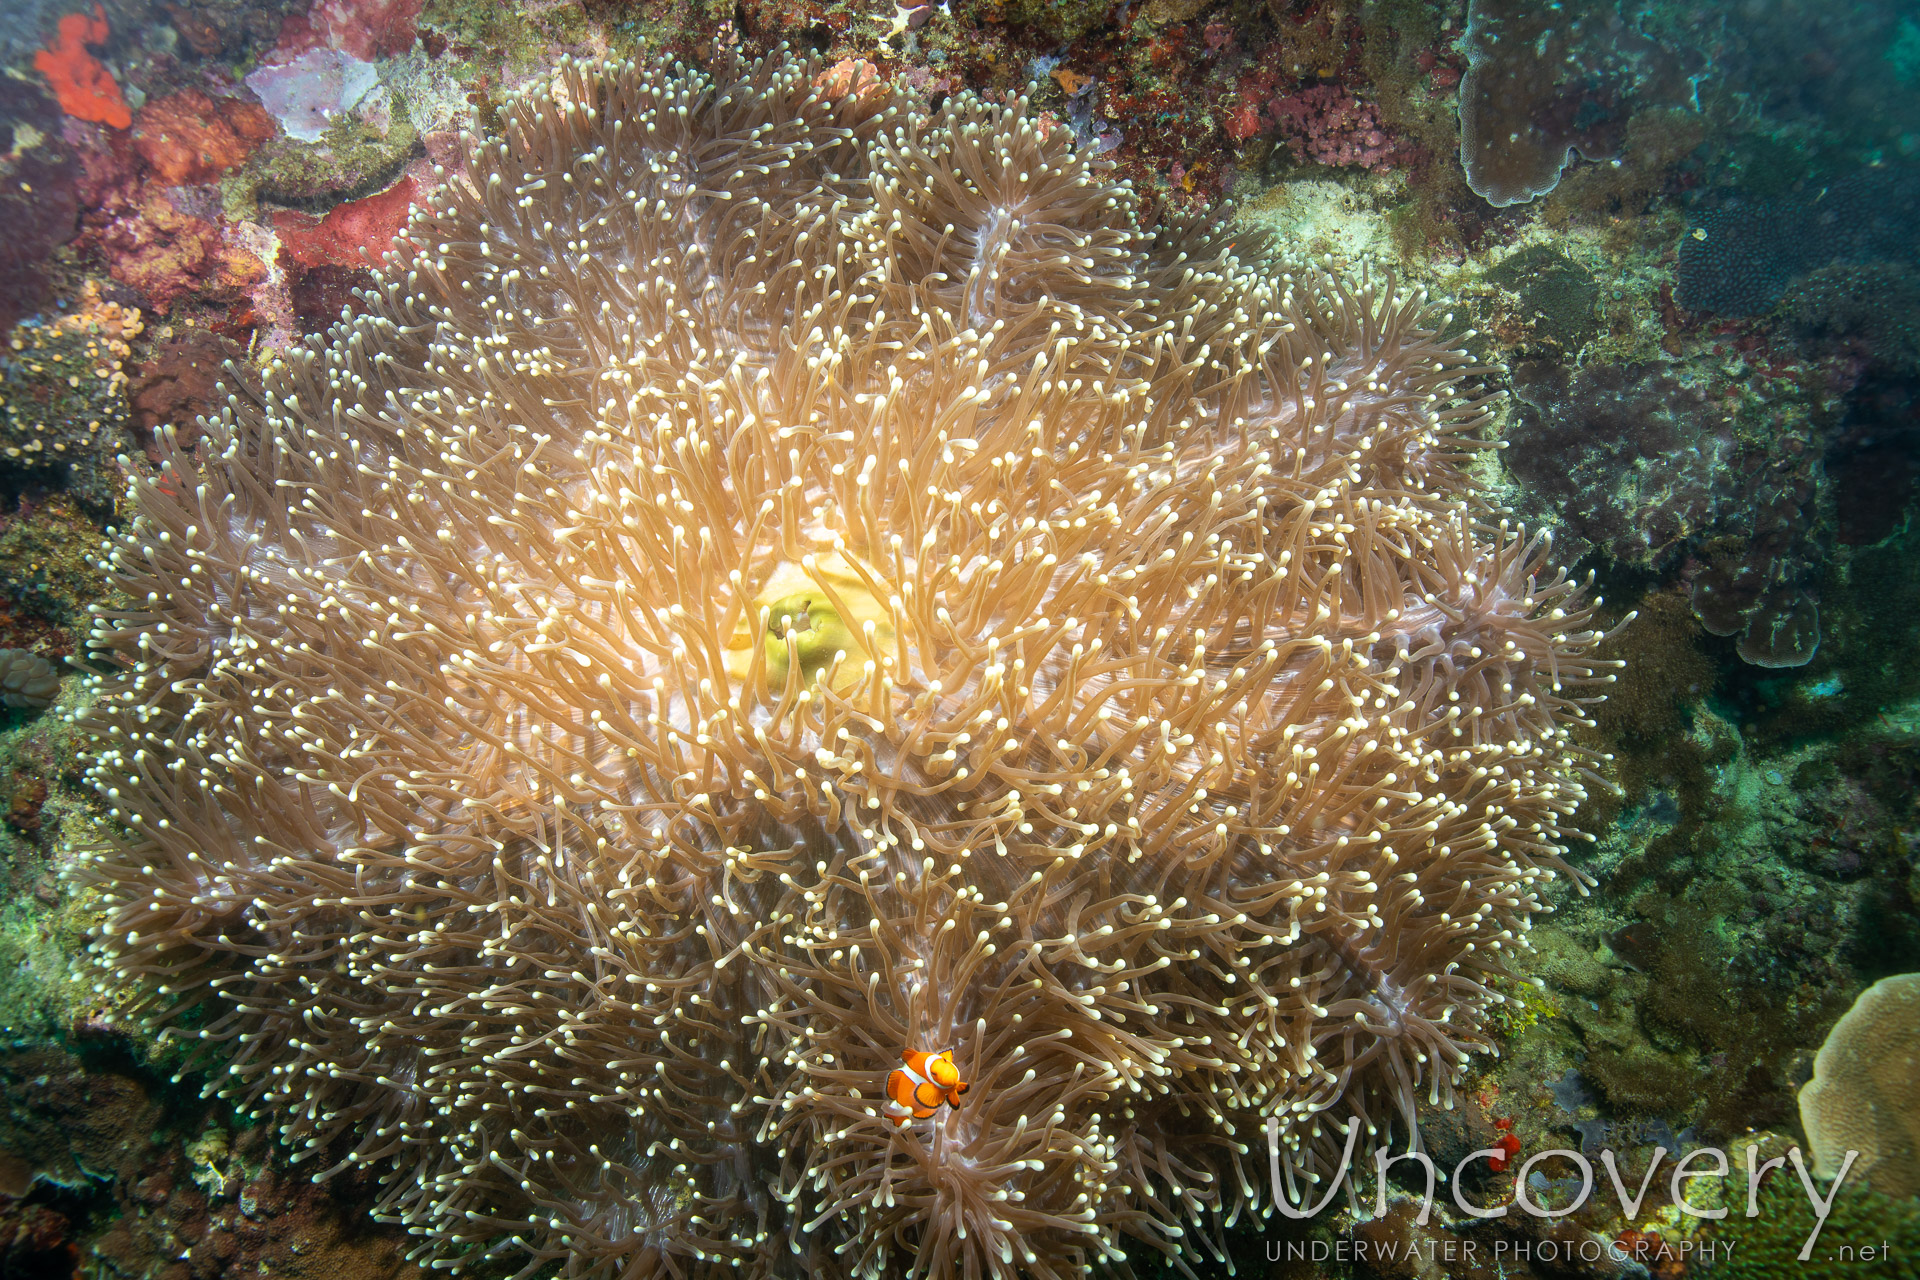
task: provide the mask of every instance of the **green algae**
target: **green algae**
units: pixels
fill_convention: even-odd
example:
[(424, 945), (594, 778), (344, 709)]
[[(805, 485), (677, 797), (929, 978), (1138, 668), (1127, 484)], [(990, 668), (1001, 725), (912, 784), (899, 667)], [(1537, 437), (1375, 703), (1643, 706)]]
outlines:
[[(1739, 1196), (1745, 1189), (1741, 1179), (1728, 1180), (1725, 1201), (1730, 1210), (1709, 1235), (1728, 1252), (1705, 1271), (1714, 1280), (1835, 1280), (1866, 1274), (1882, 1280), (1920, 1280), (1920, 1200), (1892, 1198), (1844, 1182), (1822, 1227), (1797, 1176), (1789, 1168), (1776, 1171), (1764, 1180), (1756, 1200), (1757, 1216), (1747, 1217)], [(1817, 1227), (1820, 1232), (1804, 1260), (1799, 1256)]]
[(66, 893), (56, 874), (61, 861), (70, 862), (74, 851), (99, 839), (97, 801), (83, 779), (79, 757), (82, 735), (68, 717), (73, 706), (88, 695), (79, 678), (69, 677), (59, 701), (45, 712), (13, 712), (0, 732), (0, 865), (5, 867), (5, 900), (0, 902), (0, 1036), (14, 1043), (62, 1038), (88, 1023), (102, 1006), (102, 997), (81, 958), (95, 913), (88, 908), (85, 895)]
[(445, 39), (458, 64), (456, 76), (467, 81), (523, 78), (550, 64), (556, 50), (585, 50), (595, 33), (584, 9), (574, 3), (532, 7), (500, 5), (487, 0), (429, 0), (421, 12), (419, 28)]

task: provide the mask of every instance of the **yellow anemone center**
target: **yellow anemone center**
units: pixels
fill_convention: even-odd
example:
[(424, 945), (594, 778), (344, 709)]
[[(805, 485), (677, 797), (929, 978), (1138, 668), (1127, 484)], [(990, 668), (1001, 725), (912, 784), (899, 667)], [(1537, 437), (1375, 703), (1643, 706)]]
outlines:
[(797, 662), (803, 685), (815, 684), (837, 660), (830, 686), (841, 693), (857, 683), (868, 661), (891, 666), (894, 635), (890, 612), (867, 585), (866, 579), (838, 553), (809, 557), (807, 567), (787, 561), (777, 565), (745, 612), (727, 645), (726, 666), (730, 676), (743, 683), (751, 676), (755, 643), (761, 647), (767, 688), (776, 698), (785, 687), (791, 665)]

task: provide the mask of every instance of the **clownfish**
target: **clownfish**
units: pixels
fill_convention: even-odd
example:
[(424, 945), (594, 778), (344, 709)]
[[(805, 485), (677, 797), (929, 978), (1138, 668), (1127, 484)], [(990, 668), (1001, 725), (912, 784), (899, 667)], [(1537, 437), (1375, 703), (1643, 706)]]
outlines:
[(903, 1053), (903, 1067), (890, 1071), (886, 1084), (888, 1099), (887, 1114), (902, 1128), (912, 1120), (924, 1119), (934, 1115), (942, 1104), (955, 1106), (970, 1087), (961, 1077), (950, 1050), (934, 1053), (910, 1050)]

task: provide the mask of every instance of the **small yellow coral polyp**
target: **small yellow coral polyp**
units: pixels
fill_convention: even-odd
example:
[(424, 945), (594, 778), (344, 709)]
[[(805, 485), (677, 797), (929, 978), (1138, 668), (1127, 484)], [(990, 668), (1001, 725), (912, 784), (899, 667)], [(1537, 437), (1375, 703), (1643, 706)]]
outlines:
[(777, 699), (784, 691), (794, 656), (799, 660), (802, 685), (813, 683), (831, 668), (829, 687), (842, 694), (862, 680), (867, 662), (890, 668), (896, 633), (886, 606), (873, 594), (868, 581), (845, 557), (836, 552), (809, 558), (812, 568), (784, 560), (774, 568), (729, 640), (725, 657), (726, 672), (743, 689), (754, 681), (754, 647), (762, 649), (764, 678), (769, 696)]

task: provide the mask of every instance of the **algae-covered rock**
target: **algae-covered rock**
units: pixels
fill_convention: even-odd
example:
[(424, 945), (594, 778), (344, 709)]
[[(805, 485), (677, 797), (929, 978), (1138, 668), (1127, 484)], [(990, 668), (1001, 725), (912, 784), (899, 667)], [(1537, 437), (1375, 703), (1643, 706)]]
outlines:
[(1592, 949), (1560, 929), (1550, 926), (1534, 930), (1531, 937), (1537, 956), (1532, 972), (1554, 987), (1580, 995), (1596, 997), (1605, 993), (1612, 986), (1613, 974), (1594, 954)]
[(111, 509), (124, 484), (114, 458), (125, 449), (126, 377), (122, 365), (143, 325), (140, 312), (102, 299), (91, 289), (72, 310), (45, 323), (23, 323), (0, 343), (0, 467), (21, 470), (42, 483), (64, 477), (66, 490), (91, 507)]
[(377, 127), (381, 115), (364, 109), (360, 115), (342, 115), (326, 128), (319, 142), (303, 142), (288, 136), (277, 137), (254, 154), (246, 171), (257, 197), (286, 204), (327, 206), (390, 186), (406, 163), (421, 152), (420, 136), (398, 96), (383, 88), (374, 92), (386, 95), (391, 108), (386, 112), (385, 129)]
[[(1714, 1280), (1836, 1280), (1842, 1277), (1870, 1276), (1877, 1280), (1920, 1280), (1920, 1199), (1887, 1197), (1854, 1184), (1842, 1184), (1823, 1226), (1817, 1218), (1802, 1183), (1790, 1167), (1776, 1170), (1765, 1179), (1756, 1199), (1757, 1215), (1747, 1218), (1740, 1196), (1728, 1195), (1728, 1214), (1712, 1231), (1717, 1258), (1704, 1272)], [(1818, 1229), (1811, 1249), (1806, 1244)], [(1830, 1189), (1818, 1187), (1824, 1198)]]

